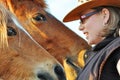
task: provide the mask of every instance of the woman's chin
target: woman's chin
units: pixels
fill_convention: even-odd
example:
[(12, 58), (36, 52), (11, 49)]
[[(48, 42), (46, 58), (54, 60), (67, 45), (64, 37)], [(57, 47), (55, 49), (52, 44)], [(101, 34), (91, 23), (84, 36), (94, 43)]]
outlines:
[(94, 41), (93, 41), (89, 39), (87, 40), (88, 44), (92, 46), (93, 45), (95, 45)]

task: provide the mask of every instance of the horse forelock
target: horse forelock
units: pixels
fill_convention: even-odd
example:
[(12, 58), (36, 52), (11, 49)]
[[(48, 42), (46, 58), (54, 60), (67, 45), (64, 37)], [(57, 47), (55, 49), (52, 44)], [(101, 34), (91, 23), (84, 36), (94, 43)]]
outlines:
[(0, 8), (0, 48), (3, 48), (8, 47), (7, 33), (7, 20), (8, 16), (6, 12), (6, 10), (1, 3)]
[[(43, 9), (47, 8), (47, 5), (45, 0), (29, 0), (27, 1), (32, 1), (39, 5), (43, 8), (45, 8)], [(17, 0), (9, 0), (11, 1), (15, 1), (15, 3), (17, 3)], [(22, 1), (21, 2), (26, 0), (18, 0), (18, 1)], [(9, 1), (8, 0), (8, 2), (9, 2)]]
[(41, 6), (42, 8), (46, 9), (47, 7), (46, 1), (44, 0), (32, 0)]

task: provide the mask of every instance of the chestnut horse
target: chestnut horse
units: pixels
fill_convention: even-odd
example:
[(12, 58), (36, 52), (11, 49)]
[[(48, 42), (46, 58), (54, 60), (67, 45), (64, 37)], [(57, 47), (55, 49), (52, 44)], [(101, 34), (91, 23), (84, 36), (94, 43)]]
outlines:
[[(11, 12), (15, 14), (24, 26), (27, 31), (31, 34), (34, 34), (33, 37), (36, 41), (52, 55), (64, 66), (63, 61), (67, 60), (71, 65), (71, 61), (76, 63), (78, 66), (83, 67), (85, 63), (84, 60), (84, 54), (85, 50), (90, 48), (90, 46), (88, 46), (87, 42), (77, 35), (74, 32), (69, 29), (59, 21), (52, 15), (48, 12), (46, 11), (47, 7), (45, 0), (1, 0)], [(37, 32), (38, 27), (39, 29), (39, 33), (35, 33)], [(33, 30), (31, 33), (30, 30)], [(80, 57), (77, 56), (79, 55)]]
[[(19, 22), (15, 16), (10, 13), (4, 6), (0, 4), (0, 80), (66, 80), (65, 77), (63, 70), (63, 69), (56, 59), (55, 59), (44, 49), (36, 42), (32, 36), (33, 35), (38, 34), (36, 33), (38, 31), (40, 31), (36, 29), (36, 32), (35, 31), (34, 34), (30, 35)], [(34, 29), (29, 29), (31, 33)]]

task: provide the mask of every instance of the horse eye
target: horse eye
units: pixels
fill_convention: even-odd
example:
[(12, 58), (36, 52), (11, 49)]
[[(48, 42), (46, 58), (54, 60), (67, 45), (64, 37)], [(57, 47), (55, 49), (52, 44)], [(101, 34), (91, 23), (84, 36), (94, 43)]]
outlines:
[(39, 13), (35, 14), (37, 15), (34, 15), (33, 19), (36, 21), (46, 21), (46, 17), (43, 15)]
[(17, 33), (15, 29), (9, 26), (7, 28), (7, 35), (10, 36), (15, 36)]

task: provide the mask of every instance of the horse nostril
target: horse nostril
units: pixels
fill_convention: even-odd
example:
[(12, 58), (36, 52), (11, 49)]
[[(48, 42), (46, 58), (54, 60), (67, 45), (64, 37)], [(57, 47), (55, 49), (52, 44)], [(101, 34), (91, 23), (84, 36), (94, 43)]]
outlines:
[(39, 79), (40, 80), (54, 80), (52, 76), (48, 73), (41, 72), (43, 73), (38, 73), (37, 76)]
[(41, 80), (47, 80), (45, 76), (41, 74), (38, 74), (38, 78)]
[(63, 70), (60, 66), (56, 66), (55, 69), (55, 73), (59, 75), (59, 74), (63, 74)]
[(55, 66), (54, 72), (56, 73), (59, 80), (66, 80), (65, 74), (62, 68), (63, 67), (61, 67), (57, 65), (58, 66)]

